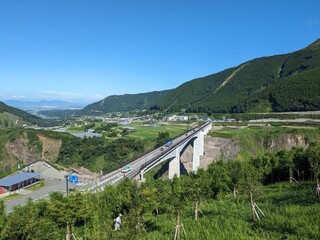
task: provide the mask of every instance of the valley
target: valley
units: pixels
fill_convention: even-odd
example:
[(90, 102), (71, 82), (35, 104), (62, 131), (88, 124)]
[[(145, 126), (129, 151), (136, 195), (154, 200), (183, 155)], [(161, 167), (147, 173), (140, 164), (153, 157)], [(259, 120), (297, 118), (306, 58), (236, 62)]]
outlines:
[[(319, 220), (320, 176), (320, 127), (319, 70), (320, 42), (318, 40), (303, 49), (290, 53), (254, 59), (214, 74), (189, 81), (173, 89), (135, 94), (113, 95), (79, 109), (74, 109), (71, 105), (66, 109), (36, 109), (38, 117), (0, 101), (0, 178), (11, 176), (19, 172), (37, 172), (42, 180), (31, 189), (22, 188), (16, 192), (5, 189), (5, 194), (0, 199), (0, 239), (60, 239), (71, 232), (80, 239), (172, 239), (178, 230), (181, 238), (204, 239), (319, 239)], [(123, 217), (122, 231), (113, 231), (113, 220), (121, 213)], [(71, 176), (77, 177), (78, 183), (70, 183), (71, 189), (65, 186)], [(52, 105), (68, 103), (52, 101)]]

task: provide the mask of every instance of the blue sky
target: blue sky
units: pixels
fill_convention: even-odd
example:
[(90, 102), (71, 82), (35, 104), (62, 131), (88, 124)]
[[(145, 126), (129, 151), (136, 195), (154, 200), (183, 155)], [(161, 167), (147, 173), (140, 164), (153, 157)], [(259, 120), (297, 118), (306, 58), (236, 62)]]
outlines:
[(236, 66), (253, 58), (291, 52), (303, 48), (320, 37), (320, 0), (270, 0), (266, 1), (252, 0), (235, 1), (193, 0), (52, 0), (0, 0), (0, 100), (13, 99), (35, 100), (42, 99), (54, 99), (85, 103), (95, 102), (109, 95), (146, 92), (174, 88), (187, 81), (221, 71), (227, 68)]

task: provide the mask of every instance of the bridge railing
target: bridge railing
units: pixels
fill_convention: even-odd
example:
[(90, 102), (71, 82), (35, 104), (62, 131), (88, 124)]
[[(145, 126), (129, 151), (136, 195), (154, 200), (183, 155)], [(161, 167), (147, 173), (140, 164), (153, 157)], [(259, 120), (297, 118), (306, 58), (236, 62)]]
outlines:
[[(117, 169), (105, 175), (100, 178), (100, 181), (105, 182), (119, 174), (124, 166), (128, 164), (134, 164), (140, 160), (143, 156), (147, 155), (152, 152), (159, 148), (158, 146), (157, 148), (153, 148), (141, 154), (134, 158), (131, 162), (124, 165), (119, 169)], [(185, 139), (182, 140), (178, 142), (176, 141), (175, 140), (186, 134), (190, 135), (191, 134), (197, 131), (201, 130), (211, 123), (212, 122), (205, 122), (204, 124), (196, 126), (187, 132), (183, 133), (179, 135), (173, 139), (173, 145), (168, 149), (164, 149), (162, 155), (167, 154), (165, 153), (170, 152), (183, 142)], [(145, 167), (160, 157), (158, 156), (152, 158), (145, 163), (144, 162), (143, 168)], [(139, 171), (132, 171), (128, 176), (136, 177), (140, 172), (140, 168)]]
[[(185, 133), (178, 135), (174, 140), (173, 138), (173, 143), (171, 147), (169, 148), (164, 148), (163, 152), (159, 155), (155, 157), (152, 158), (143, 164), (139, 170), (144, 169), (150, 164), (157, 160), (161, 157), (163, 157), (166, 153), (170, 153), (184, 142), (190, 140), (183, 139), (177, 142), (176, 139), (178, 139), (183, 136), (187, 134), (189, 137), (192, 136), (193, 133), (200, 131), (212, 123), (210, 122), (206, 122), (203, 124), (193, 128), (186, 133)], [(132, 162), (133, 164), (136, 160), (137, 162), (142, 156), (146, 155), (151, 152), (159, 148), (154, 148), (153, 150), (148, 152), (144, 154), (140, 157), (133, 161)], [(132, 174), (132, 177), (135, 177), (141, 172), (139, 171)]]
[[(135, 162), (135, 161), (148, 154), (149, 153), (150, 153), (159, 148), (160, 147), (154, 147), (150, 149), (149, 149), (146, 151), (142, 153), (137, 155), (130, 163), (125, 164), (121, 166), (122, 168), (129, 164), (131, 164)], [(199, 125), (193, 128), (187, 132), (187, 133), (192, 132), (192, 131), (200, 126), (203, 126), (204, 124), (200, 125)], [(186, 133), (183, 133), (179, 135), (174, 138), (175, 139), (176, 139), (186, 134)], [(207, 124), (207, 123), (208, 122), (204, 123)]]

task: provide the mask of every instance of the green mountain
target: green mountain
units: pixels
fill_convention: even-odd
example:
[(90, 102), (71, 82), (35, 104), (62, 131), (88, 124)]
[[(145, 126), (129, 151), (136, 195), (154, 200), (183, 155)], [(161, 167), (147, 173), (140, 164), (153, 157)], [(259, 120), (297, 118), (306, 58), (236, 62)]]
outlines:
[(109, 96), (102, 100), (87, 106), (78, 112), (76, 113), (80, 115), (91, 114), (89, 115), (95, 114), (115, 112), (121, 112), (137, 110), (144, 110), (148, 109), (155, 104), (170, 91), (166, 90), (164, 91), (157, 91), (145, 93), (135, 94), (115, 95)]
[(320, 110), (320, 39), (319, 39), (307, 47), (292, 53), (259, 58), (243, 63), (236, 67), (225, 70), (208, 76), (195, 79), (187, 82), (174, 89), (165, 91), (136, 94), (130, 94), (114, 96), (110, 96), (96, 103), (91, 104), (79, 112), (79, 114), (105, 113), (110, 112), (127, 111), (149, 109), (173, 112), (202, 112), (211, 113), (260, 112), (299, 111)]
[(246, 62), (236, 67), (224, 70), (224, 71), (201, 78), (195, 79), (183, 84), (170, 92), (156, 104), (156, 108), (161, 110), (176, 111), (199, 112), (250, 112), (299, 111), (316, 110), (320, 110), (320, 41), (319, 39), (311, 45), (301, 50), (288, 54), (279, 55), (268, 57), (263, 57)]
[(0, 126), (5, 127), (21, 127), (25, 124), (28, 125), (49, 126), (53, 125), (53, 122), (49, 120), (45, 120), (33, 115), (19, 109), (9, 106), (4, 103), (0, 101)]

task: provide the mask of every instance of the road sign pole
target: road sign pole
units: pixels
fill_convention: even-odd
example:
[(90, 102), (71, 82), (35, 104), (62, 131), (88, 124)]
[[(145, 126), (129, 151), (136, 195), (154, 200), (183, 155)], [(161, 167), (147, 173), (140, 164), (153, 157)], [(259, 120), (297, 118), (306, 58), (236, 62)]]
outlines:
[(66, 195), (68, 198), (68, 175), (65, 175), (66, 181)]

